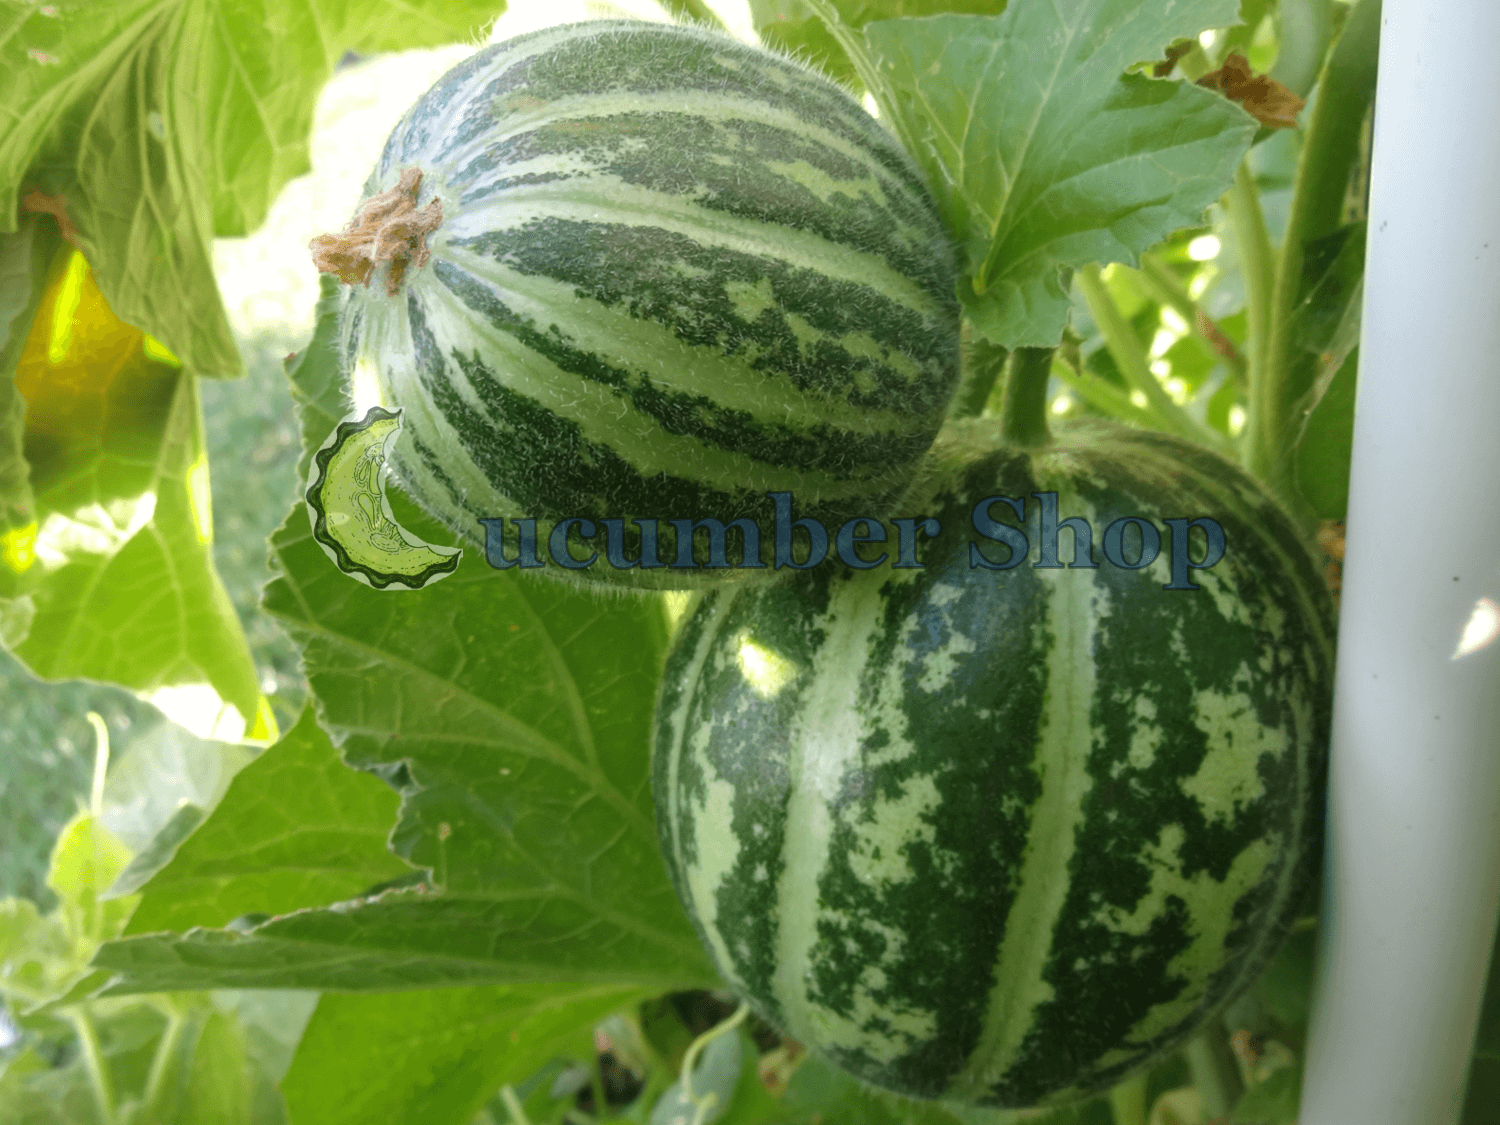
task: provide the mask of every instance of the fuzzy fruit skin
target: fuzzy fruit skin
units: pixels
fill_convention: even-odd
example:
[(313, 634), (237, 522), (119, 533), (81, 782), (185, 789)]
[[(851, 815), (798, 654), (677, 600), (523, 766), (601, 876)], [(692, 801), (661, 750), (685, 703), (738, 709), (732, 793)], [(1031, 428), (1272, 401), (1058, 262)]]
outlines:
[[(365, 190), (365, 199), (393, 188), (405, 167), (423, 172), (415, 208), (441, 202), (443, 224), (425, 240), (431, 257), (388, 294), (384, 270), (349, 290), (341, 321), (355, 407), (403, 408), (405, 433), (391, 459), (396, 478), (431, 513), (481, 543), (480, 518), (537, 517), (540, 542), (561, 518), (623, 518), (627, 558), (640, 544), (633, 518), (755, 518), (769, 532), (773, 491), (792, 492), (797, 514), (836, 527), (852, 516), (889, 514), (905, 491), (938, 430), (959, 373), (955, 256), (923, 179), (897, 142), (843, 90), (798, 63), (697, 28), (629, 21), (600, 21), (538, 31), (483, 50), (441, 79), (397, 125)], [(574, 554), (602, 553), (590, 570), (545, 569), (549, 576), (679, 589), (755, 571), (604, 566), (602, 534)], [(664, 525), (658, 554), (666, 565), (676, 560), (674, 529)]]
[[(1164, 435), (1104, 427), (1071, 430), (1042, 450), (997, 450), (989, 422), (946, 430), (934, 453), (944, 465), (924, 506), (944, 530), (917, 553), (925, 570), (817, 568), (779, 584), (710, 591), (679, 630), (655, 717), (653, 785), (663, 849), (680, 898), (726, 980), (772, 1022), (865, 1080), (911, 1096), (1011, 1107), (1064, 1102), (1108, 1087), (1133, 1069), (1175, 1049), (1260, 974), (1293, 921), (1319, 857), (1335, 630), (1325, 584), (1289, 521), (1256, 482), (1208, 452)], [(1217, 518), (1227, 535), (1224, 559), (1192, 576), (1202, 589), (1167, 591), (1166, 555), (1143, 570), (1116, 569), (1102, 559), (1098, 537), (1124, 515)], [(998, 494), (1025, 499), (1031, 556), (1011, 571), (969, 568), (969, 542), (1004, 562), (1006, 547), (974, 537), (969, 515), (977, 501)], [(1039, 491), (1057, 491), (1060, 513), (1091, 522), (1098, 569), (1037, 569)], [(994, 518), (1017, 522), (997, 503)]]

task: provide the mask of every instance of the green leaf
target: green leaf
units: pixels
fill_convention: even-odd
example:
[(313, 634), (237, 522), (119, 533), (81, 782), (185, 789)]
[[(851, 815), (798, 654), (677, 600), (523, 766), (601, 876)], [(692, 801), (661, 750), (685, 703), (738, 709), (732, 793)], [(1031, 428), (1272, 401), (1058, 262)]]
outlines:
[(158, 722), (131, 738), (121, 753), (112, 752), (109, 773), (104, 790), (101, 820), (123, 843), (137, 853), (148, 848), (184, 804), (196, 805), (203, 815), (216, 806), (235, 774), (256, 757), (246, 746), (200, 739), (171, 722)]
[(946, 221), (965, 255), (960, 294), (976, 330), (1001, 347), (1054, 346), (1066, 323), (1071, 270), (1088, 262), (1136, 264), (1140, 253), (1175, 230), (1201, 221), (1202, 211), (1228, 187), (1255, 131), (1255, 122), (1235, 104), (1192, 84), (1123, 72), (1135, 62), (1158, 57), (1169, 42), (1236, 21), (1237, 0), (1190, 0), (1167, 6), (1140, 5), (1133, 0), (1088, 0), (1062, 5), (1029, 0), (1012, 4), (998, 17), (952, 15), (872, 22), (863, 29), (863, 41), (882, 88), (876, 92), (889, 121), (926, 170)]
[(242, 628), (213, 566), (209, 483), (197, 382), (173, 357), (113, 315), (82, 256), (65, 246), (51, 265), (46, 292), (18, 366), (16, 385), (27, 401), (26, 445), (40, 526), (33, 555), (20, 568), (0, 566), (0, 595), (8, 595), (13, 631), (2, 639), (33, 672), (44, 679), (86, 678), (120, 683), (156, 705), (179, 723), (204, 736), (267, 738), (269, 716)]
[(33, 189), (62, 202), (111, 304), (123, 320), (162, 340), (191, 370), (204, 375), (239, 375), (242, 364), (214, 282), (211, 238), (247, 234), (260, 225), (281, 185), (310, 168), (308, 142), (315, 97), (343, 52), (415, 48), (464, 38), (504, 10), (503, 0), (260, 0), (248, 4), (213, 0), (123, 0), (105, 5), (79, 0), (40, 5), (8, 0), (0, 10), (0, 68), (9, 78), (0, 102), (0, 234), (13, 230), (18, 198)]
[(567, 1048), (606, 1014), (637, 1003), (645, 994), (635, 989), (608, 986), (518, 984), (508, 987), (449, 989), (374, 996), (324, 995), (302, 1038), (293, 1064), (282, 1085), (293, 1121), (327, 1125), (362, 1125), (378, 1119), (384, 1125), (466, 1125), (502, 1084), (518, 1083)]
[(122, 928), (134, 905), (132, 900), (104, 901), (102, 896), (130, 861), (130, 851), (91, 815), (81, 812), (64, 828), (53, 849), (47, 884), (59, 898), (59, 909), (69, 936), (77, 943), (96, 943), (111, 938)]
[(1287, 386), (1306, 389), (1291, 416), (1299, 422), (1285, 437), (1286, 444), (1298, 443), (1294, 453), (1299, 488), (1321, 518), (1342, 518), (1346, 507), (1352, 431), (1367, 224), (1358, 221), (1305, 245), (1299, 300), (1288, 325), (1289, 348)]
[[(414, 865), (431, 868), (445, 896), (424, 905), (456, 926), (470, 912), (465, 945), (513, 962), (512, 948), (533, 947), (535, 976), (565, 980), (606, 960), (626, 975), (612, 978), (692, 985), (716, 980), (674, 894), (661, 859), (649, 793), (649, 726), (666, 641), (664, 621), (655, 598), (606, 602), (557, 583), (488, 571), (473, 557), (453, 577), (407, 598), (371, 590), (337, 571), (313, 540), (300, 510), (272, 540), (282, 575), (267, 588), (265, 605), (304, 646), (304, 667), (322, 715), (351, 765), (385, 771), (403, 786), (402, 816), (393, 838), (395, 850)], [(442, 533), (397, 508), (397, 520), (432, 542)]]
[[(265, 606), (303, 646), (304, 666), (324, 724), (350, 765), (377, 773), (401, 789), (402, 802), (392, 847), (412, 865), (429, 869), (442, 893), (392, 892), (332, 908), (246, 921), (249, 932), (128, 937), (99, 952), (96, 965), (123, 973), (110, 993), (205, 987), (307, 987), (357, 991), (543, 980), (685, 987), (714, 984), (718, 979), (678, 903), (659, 852), (649, 790), (649, 727), (667, 641), (660, 599), (644, 597), (607, 603), (561, 584), (487, 571), (473, 558), (451, 579), (407, 597), (371, 590), (340, 573), (315, 544), (300, 502), (271, 541), (279, 576), (266, 590)], [(336, 298), (326, 286), (314, 339), (289, 365), (309, 447), (320, 444), (344, 408), (336, 350)], [(196, 922), (187, 910), (169, 916), (151, 907), (152, 882), (130, 932)], [(445, 533), (392, 490), (397, 520), (431, 541), (444, 542)], [(236, 900), (235, 909), (267, 913), (278, 908)], [(214, 823), (213, 818), (180, 851), (175, 865)]]
[[(785, 50), (852, 88), (858, 88), (860, 84), (855, 66), (836, 38), (806, 0), (750, 0), (750, 10), (756, 30), (767, 45)], [(905, 16), (918, 17), (950, 12), (994, 16), (1004, 11), (1008, 0), (834, 0), (833, 7), (846, 27), (857, 29), (874, 20)]]
[(24, 454), (25, 403), (15, 384), (16, 368), (32, 322), (43, 297), (47, 268), (54, 255), (58, 239), (55, 223), (32, 216), (22, 221), (16, 233), (0, 234), (0, 564), (18, 568), (31, 548), (35, 529), (35, 516), (29, 470)]
[(239, 772), (209, 819), (177, 848), (174, 857), (147, 882), (126, 934), (222, 925), (246, 913), (281, 914), (352, 898), (374, 885), (408, 874), (411, 869), (387, 850), (386, 839), (396, 818), (398, 796), (376, 778), (347, 769), (308, 710), (289, 733)]
[(208, 811), (192, 802), (183, 802), (176, 810), (155, 836), (137, 853), (115, 881), (101, 897), (107, 900), (134, 894), (171, 861), (180, 845), (202, 822)]
[(0, 996), (8, 1001), (12, 1011), (20, 1011), (46, 1001), (66, 990), (76, 970), (73, 946), (57, 914), (42, 917), (30, 900), (11, 898), (0, 900)]

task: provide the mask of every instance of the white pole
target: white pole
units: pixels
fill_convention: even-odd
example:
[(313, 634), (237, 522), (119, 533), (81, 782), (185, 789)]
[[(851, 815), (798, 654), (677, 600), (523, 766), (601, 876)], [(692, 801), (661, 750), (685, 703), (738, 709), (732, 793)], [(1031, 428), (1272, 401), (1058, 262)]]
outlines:
[(1450, 1125), (1460, 1114), (1473, 1033), (1500, 901), (1500, 363), (1500, 83), (1493, 79), (1500, 15), (1497, 0), (1385, 0), (1379, 59), (1365, 297), (1339, 645), (1322, 945), (1300, 1125)]

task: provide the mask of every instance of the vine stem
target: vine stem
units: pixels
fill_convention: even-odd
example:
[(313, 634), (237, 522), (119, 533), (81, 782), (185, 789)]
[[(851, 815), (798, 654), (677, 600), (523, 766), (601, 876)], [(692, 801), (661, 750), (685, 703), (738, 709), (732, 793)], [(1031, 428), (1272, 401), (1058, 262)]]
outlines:
[(1051, 436), (1047, 420), (1047, 390), (1052, 368), (1053, 348), (1020, 348), (1015, 352), (1001, 407), (1001, 435), (1006, 444), (1019, 447), (1038, 447), (1050, 443)]
[(1256, 409), (1257, 396), (1261, 395), (1267, 382), (1265, 368), (1267, 337), (1274, 280), (1275, 255), (1265, 222), (1257, 188), (1246, 159), (1237, 168), (1234, 182), (1224, 200), (1239, 255), (1245, 290), (1248, 336), (1248, 378), (1251, 408), (1248, 413), (1249, 436), (1246, 446), (1254, 448), (1255, 435), (1263, 417)]
[(710, 1091), (701, 1098), (692, 1092), (692, 1073), (699, 1055), (708, 1044), (720, 1036), (737, 1028), (749, 1015), (749, 1004), (742, 1001), (734, 1013), (693, 1040), (684, 1055), (681, 1068), (682, 1091), (684, 1096), (696, 1108), (692, 1125), (701, 1125), (709, 1111), (718, 1101), (717, 1092)]
[(1291, 321), (1301, 294), (1304, 254), (1307, 243), (1335, 232), (1342, 223), (1344, 202), (1352, 170), (1359, 159), (1361, 126), (1373, 100), (1381, 10), (1381, 0), (1359, 0), (1325, 66), (1303, 142), (1285, 234), (1262, 316), (1263, 335), (1257, 332), (1252, 309), (1251, 338), (1261, 340), (1259, 369), (1253, 363), (1247, 444), (1250, 469), (1294, 509), (1302, 505), (1293, 480), (1292, 458), (1305, 397), (1311, 389), (1311, 368), (1299, 373), (1292, 363)]
[(1145, 288), (1159, 303), (1173, 308), (1189, 327), (1199, 333), (1225, 362), (1234, 380), (1243, 387), (1248, 382), (1247, 362), (1234, 343), (1203, 310), (1182, 285), (1169, 267), (1149, 253), (1143, 253), (1141, 257), (1140, 278)]
[(1160, 427), (1221, 452), (1226, 445), (1218, 434), (1197, 422), (1173, 400), (1152, 372), (1145, 352), (1104, 284), (1100, 267), (1092, 262), (1077, 271), (1076, 281), (1111, 355), (1131, 386), (1143, 394)]
[(81, 1006), (67, 1010), (67, 1017), (78, 1037), (84, 1064), (99, 1111), (102, 1125), (116, 1125), (115, 1094), (112, 1079), (103, 1058), (97, 1032), (89, 1015)]

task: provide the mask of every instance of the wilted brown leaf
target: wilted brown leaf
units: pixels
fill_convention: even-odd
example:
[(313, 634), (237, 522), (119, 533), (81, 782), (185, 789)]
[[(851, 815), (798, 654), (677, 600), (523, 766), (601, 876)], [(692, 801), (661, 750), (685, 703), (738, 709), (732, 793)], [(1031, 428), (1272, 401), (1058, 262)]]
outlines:
[(1235, 53), (1228, 56), (1222, 67), (1201, 77), (1197, 84), (1223, 93), (1227, 98), (1240, 104), (1263, 125), (1273, 128), (1292, 128), (1296, 126), (1296, 117), (1305, 104), (1304, 100), (1282, 84), (1266, 75), (1254, 75), (1246, 58), (1242, 55)]

